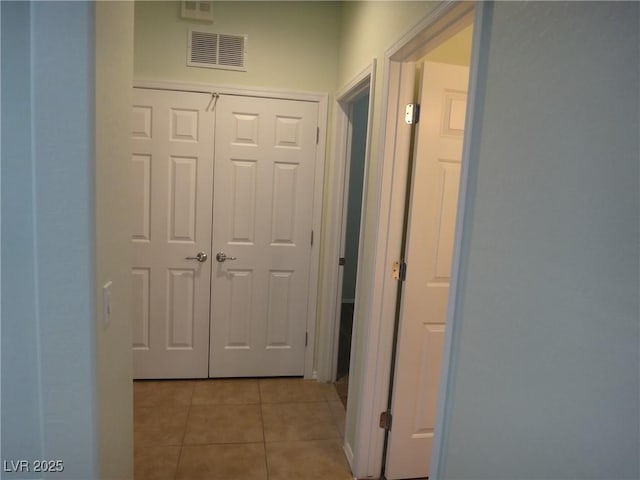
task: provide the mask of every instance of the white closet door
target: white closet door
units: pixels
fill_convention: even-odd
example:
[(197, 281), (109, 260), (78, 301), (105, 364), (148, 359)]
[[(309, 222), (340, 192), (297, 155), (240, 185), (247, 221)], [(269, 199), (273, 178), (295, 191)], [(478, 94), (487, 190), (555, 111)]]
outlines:
[[(215, 161), (212, 263), (211, 336), (210, 377), (271, 376), (304, 375), (306, 321), (309, 291), (312, 216), (318, 116), (317, 103), (275, 99), (229, 96), (221, 96), (216, 106)], [(215, 259), (216, 253), (220, 253), (220, 262)]]
[[(131, 175), (133, 197), (131, 206), (133, 257), (132, 277), (134, 306), (133, 335), (134, 378), (206, 378), (208, 373), (210, 276), (211, 272), (211, 220), (213, 164), (213, 113), (207, 111), (212, 96), (206, 94), (166, 91), (135, 88), (132, 125), (133, 147)], [(200, 252), (208, 257), (202, 262), (186, 257), (195, 257)]]

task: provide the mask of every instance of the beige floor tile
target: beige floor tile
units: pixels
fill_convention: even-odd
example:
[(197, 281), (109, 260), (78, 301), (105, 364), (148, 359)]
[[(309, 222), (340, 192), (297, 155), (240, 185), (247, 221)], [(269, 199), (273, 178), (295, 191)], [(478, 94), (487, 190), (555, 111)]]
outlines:
[(193, 389), (196, 382), (190, 381), (180, 381), (173, 380), (169, 381), (135, 381), (133, 386), (134, 396), (134, 407), (175, 406), (187, 406), (191, 404)]
[(194, 445), (228, 443), (245, 443), (260, 442), (264, 441), (260, 405), (256, 404), (248, 405), (191, 405), (184, 441), (184, 445)]
[(327, 388), (325, 394), (325, 398), (328, 402), (339, 401), (340, 401), (340, 397), (337, 391), (336, 392), (335, 384), (329, 384), (330, 388)]
[(253, 404), (260, 403), (260, 397), (258, 384), (258, 380), (254, 379), (225, 379), (219, 380), (209, 380), (199, 381), (195, 383), (192, 401), (193, 405), (222, 404)]
[(139, 407), (134, 410), (134, 447), (155, 446), (180, 445), (182, 442), (186, 424), (189, 407)]
[(264, 444), (260, 443), (251, 444), (184, 446), (180, 458), (176, 478), (180, 480), (266, 480), (267, 474)]
[(335, 389), (338, 396), (342, 401), (346, 409), (348, 395), (349, 375), (347, 374), (336, 381), (334, 384)]
[(174, 480), (181, 448), (180, 446), (157, 446), (155, 447), (138, 447), (134, 449), (134, 480)]
[(338, 430), (340, 438), (344, 437), (346, 414), (342, 401), (339, 399), (336, 401), (332, 401), (328, 402), (329, 408), (331, 412), (334, 422)]
[(292, 480), (296, 479), (315, 480), (352, 480), (352, 476), (342, 449), (341, 440), (315, 440), (313, 441), (280, 442), (266, 443), (267, 461), (269, 476), (269, 480)]
[(261, 403), (268, 403), (314, 402), (326, 401), (333, 387), (329, 384), (321, 383), (314, 380), (305, 380), (298, 378), (278, 378), (276, 379), (263, 379), (259, 380)]
[(268, 442), (290, 440), (313, 440), (337, 438), (339, 434), (327, 402), (306, 402), (304, 403), (285, 403), (263, 404), (262, 409), (265, 440)]

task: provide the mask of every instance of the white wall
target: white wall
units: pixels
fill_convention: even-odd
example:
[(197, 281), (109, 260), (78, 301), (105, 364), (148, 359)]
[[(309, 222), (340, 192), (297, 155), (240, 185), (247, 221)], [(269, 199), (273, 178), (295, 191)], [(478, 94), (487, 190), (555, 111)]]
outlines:
[(95, 432), (95, 373), (94, 318), (93, 180), (93, 142), (94, 138), (92, 45), (93, 7), (90, 3), (33, 3), (32, 8), (32, 93), (36, 247), (36, 299), (38, 305), (43, 424), (43, 454), (45, 458), (64, 459), (68, 464), (59, 478), (90, 478), (96, 471)]
[(36, 283), (34, 232), (33, 169), (31, 157), (30, 58), (30, 37), (29, 32), (30, 8), (28, 3), (14, 3), (2, 2), (0, 6), (2, 13), (1, 39), (2, 49), (0, 54), (2, 77), (1, 103), (2, 129), (1, 161), (2, 177), (1, 193), (2, 253), (2, 321), (1, 380), (2, 384), (1, 413), (2, 438), (0, 455), (3, 459), (42, 458), (42, 417), (40, 397), (40, 366), (38, 356), (38, 325), (37, 310), (33, 300)]
[[(96, 317), (96, 358), (98, 445), (100, 478), (124, 480), (133, 478), (132, 352), (131, 347), (132, 311), (130, 265), (130, 235), (129, 200), (130, 178), (129, 174), (131, 149), (130, 140), (133, 70), (133, 23), (134, 7), (132, 2), (96, 2), (95, 56), (96, 62), (95, 89), (96, 147), (95, 166), (95, 181)], [(102, 287), (107, 281), (112, 281), (111, 313), (109, 326), (102, 326)]]
[[(93, 104), (93, 5), (89, 3), (57, 3), (41, 2), (25, 6), (2, 5), (4, 26), (23, 30), (17, 34), (29, 40), (26, 46), (5, 35), (9, 29), (3, 28), (2, 76), (15, 82), (10, 93), (3, 88), (3, 127), (15, 120), (20, 123), (3, 132), (3, 163), (8, 158), (9, 169), (3, 169), (3, 187), (18, 182), (24, 190), (2, 190), (3, 232), (16, 225), (15, 235), (3, 235), (3, 299), (7, 299), (7, 278), (22, 279), (13, 293), (16, 302), (3, 309), (3, 327), (10, 326), (9, 353), (25, 348), (7, 365), (3, 347), (3, 459), (24, 459), (32, 457), (64, 460), (65, 471), (49, 477), (86, 480), (97, 477), (96, 439), (94, 313), (93, 148), (94, 127)], [(22, 59), (6, 58), (4, 52), (21, 53)], [(5, 60), (14, 61), (18, 70), (5, 69)], [(31, 149), (26, 146), (30, 135)]]
[(640, 477), (639, 328), (639, 84), (639, 5), (635, 3), (496, 3), (485, 40), (484, 71), (478, 101), (485, 106), (475, 121), (479, 131), (471, 159), (478, 171), (472, 178), (465, 221), (458, 303), (455, 319), (446, 415), (441, 440), (440, 468), (431, 476), (440, 479), (586, 478), (635, 479)]

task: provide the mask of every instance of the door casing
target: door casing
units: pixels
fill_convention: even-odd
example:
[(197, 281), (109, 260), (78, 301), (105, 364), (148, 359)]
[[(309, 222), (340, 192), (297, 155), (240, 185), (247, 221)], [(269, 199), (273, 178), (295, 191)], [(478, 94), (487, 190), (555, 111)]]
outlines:
[(395, 318), (398, 295), (397, 282), (391, 278), (390, 265), (401, 257), (411, 137), (410, 129), (402, 128), (405, 104), (413, 102), (414, 76), (409, 73), (414, 70), (414, 63), (442, 41), (449, 32), (469, 23), (469, 17), (473, 17), (474, 27), (467, 114), (465, 129), (460, 188), (446, 334), (442, 365), (435, 437), (432, 452), (432, 475), (437, 478), (441, 439), (438, 434), (445, 416), (449, 361), (452, 341), (456, 328), (454, 320), (463, 223), (465, 218), (466, 194), (474, 166), (469, 164), (471, 145), (475, 133), (473, 127), (477, 114), (475, 106), (479, 68), (484, 68), (480, 58), (482, 50), (481, 40), (486, 36), (486, 12), (489, 8), (482, 2), (444, 2), (436, 7), (419, 23), (385, 53), (384, 64), (381, 143), (377, 171), (373, 173), (378, 182), (376, 240), (374, 252), (374, 271), (371, 279), (366, 279), (367, 298), (372, 300), (364, 306), (361, 316), (369, 321), (361, 327), (364, 338), (363, 356), (357, 360), (361, 372), (353, 453), (352, 470), (355, 478), (378, 477), (382, 470), (384, 442), (384, 430), (379, 427), (380, 413), (387, 410), (394, 334), (394, 324), (387, 319)]
[(309, 284), (309, 297), (306, 322), (308, 337), (305, 359), (304, 378), (309, 379), (318, 377), (314, 369), (314, 357), (316, 333), (317, 305), (317, 296), (319, 280), (320, 260), (320, 239), (323, 199), (324, 171), (325, 162), (328, 100), (328, 94), (309, 92), (278, 91), (256, 88), (246, 89), (194, 83), (167, 82), (136, 80), (133, 87), (140, 88), (207, 93), (212, 95), (212, 106), (215, 101), (215, 94), (224, 95), (233, 95), (266, 98), (285, 99), (318, 103), (318, 122), (319, 128), (315, 164), (315, 174), (313, 198), (313, 210), (312, 227), (315, 237), (311, 250), (311, 260)]
[[(369, 97), (365, 159), (364, 178), (368, 176), (373, 106), (373, 93), (375, 86), (376, 59), (374, 60), (336, 94), (336, 102), (334, 106), (334, 158), (330, 176), (330, 184), (336, 186), (336, 191), (327, 196), (326, 208), (327, 212), (323, 242), (325, 251), (322, 284), (321, 310), (323, 315), (318, 354), (318, 380), (323, 381), (334, 381), (336, 376), (338, 348), (338, 341), (342, 279), (338, 262), (345, 229), (345, 198), (348, 164), (350, 157), (350, 107), (355, 100), (368, 91)], [(363, 250), (362, 244), (364, 227), (364, 214), (360, 223), (359, 257), (358, 264)], [(363, 204), (367, 196), (366, 181), (363, 186)], [(356, 289), (360, 281), (358, 272), (356, 283)], [(356, 290), (356, 310), (358, 294)]]

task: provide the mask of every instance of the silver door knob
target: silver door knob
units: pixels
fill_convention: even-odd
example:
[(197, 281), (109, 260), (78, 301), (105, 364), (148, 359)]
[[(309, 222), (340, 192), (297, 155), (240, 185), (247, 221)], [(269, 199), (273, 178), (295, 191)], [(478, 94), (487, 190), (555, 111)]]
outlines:
[(199, 252), (195, 255), (197, 256), (189, 257), (185, 257), (185, 259), (190, 260), (196, 260), (199, 262), (206, 262), (206, 261), (208, 257), (206, 253), (204, 252)]
[(236, 260), (237, 258), (232, 256), (228, 256), (223, 252), (218, 252), (216, 255), (216, 260), (221, 263), (226, 261), (229, 260)]

